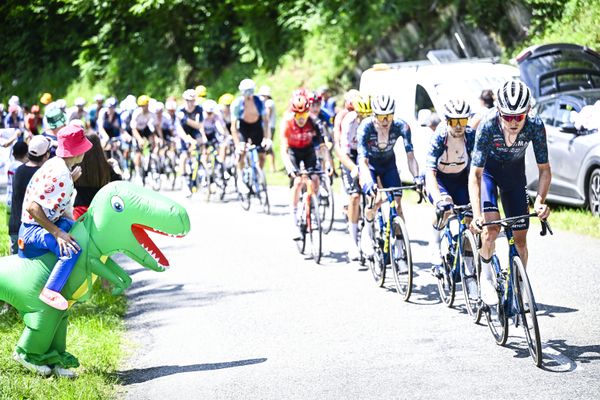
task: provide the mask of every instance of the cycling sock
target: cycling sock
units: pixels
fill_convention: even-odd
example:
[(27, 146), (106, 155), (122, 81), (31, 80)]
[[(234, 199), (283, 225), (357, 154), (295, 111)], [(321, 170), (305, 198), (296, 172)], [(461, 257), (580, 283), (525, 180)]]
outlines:
[(441, 236), (441, 232), (433, 226), (431, 228), (431, 239), (429, 243), (429, 248), (430, 246), (432, 264), (441, 264), (442, 257), (440, 250)]
[(484, 257), (480, 256), (481, 264), (481, 278), (490, 281), (492, 280), (492, 267), (491, 262), (492, 258), (486, 259)]
[(298, 225), (298, 215), (297, 217), (298, 212), (298, 208), (296, 207), (291, 207), (292, 212), (291, 213), (293, 218), (294, 224), (294, 225)]
[(350, 235), (353, 242), (353, 243), (358, 244), (358, 223), (351, 223), (350, 226)]

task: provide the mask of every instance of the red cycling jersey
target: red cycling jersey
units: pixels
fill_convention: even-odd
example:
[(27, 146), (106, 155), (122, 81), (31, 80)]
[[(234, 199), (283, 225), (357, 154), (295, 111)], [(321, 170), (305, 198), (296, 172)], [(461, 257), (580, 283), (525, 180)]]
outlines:
[(298, 126), (294, 118), (290, 118), (285, 125), (285, 130), (283, 133), (284, 137), (286, 138), (288, 143), (288, 147), (296, 149), (301, 148), (306, 148), (312, 146), (313, 139), (318, 132), (310, 118), (303, 127)]

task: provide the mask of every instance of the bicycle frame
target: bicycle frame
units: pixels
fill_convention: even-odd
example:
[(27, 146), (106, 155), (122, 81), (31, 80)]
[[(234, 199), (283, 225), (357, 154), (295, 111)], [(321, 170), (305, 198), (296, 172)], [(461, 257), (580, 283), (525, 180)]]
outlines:
[[(451, 265), (452, 265), (451, 273), (455, 282), (460, 282), (461, 280), (460, 271), (458, 267), (461, 265), (461, 257), (463, 246), (462, 240), (460, 240), (463, 234), (468, 228), (468, 224), (466, 223), (467, 211), (470, 210), (470, 206), (454, 206), (453, 204), (452, 211), (454, 215), (449, 217), (444, 230), (443, 235), (448, 241), (453, 250), (451, 254), (453, 258)], [(450, 226), (451, 220), (457, 220), (459, 225), (459, 229), (456, 235), (453, 234)], [(472, 249), (473, 252), (476, 249)]]

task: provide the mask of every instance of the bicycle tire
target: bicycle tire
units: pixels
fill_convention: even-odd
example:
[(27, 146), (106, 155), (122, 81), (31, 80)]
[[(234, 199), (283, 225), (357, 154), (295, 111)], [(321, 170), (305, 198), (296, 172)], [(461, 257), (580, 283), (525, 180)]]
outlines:
[[(408, 233), (404, 220), (401, 217), (397, 216), (393, 219), (390, 231), (390, 239), (389, 254), (392, 271), (396, 287), (396, 292), (402, 297), (404, 301), (408, 301), (412, 293), (413, 279), (413, 266), (412, 255)], [(396, 235), (395, 225), (400, 228), (400, 236)]]
[(369, 268), (378, 287), (382, 287), (385, 281), (386, 268), (384, 252), (383, 251), (383, 241), (381, 238), (381, 233), (379, 229), (375, 229), (375, 223), (374, 221), (369, 224), (372, 224), (372, 229), (374, 229), (374, 240), (372, 241), (372, 245), (374, 249), (374, 254), (368, 258)]
[(515, 296), (517, 299), (522, 323), (530, 355), (533, 359), (534, 363), (537, 367), (541, 366), (543, 357), (539, 327), (536, 312), (537, 307), (535, 301), (533, 293), (524, 265), (519, 257), (513, 257), (513, 273), (515, 273)]
[[(504, 305), (504, 301), (503, 296), (499, 294), (504, 292), (504, 286), (508, 283), (500, 281), (500, 284), (498, 297), (499, 299), (498, 304), (491, 306), (485, 305), (485, 314), (488, 326), (493, 336), (496, 343), (501, 346), (505, 345), (508, 335), (509, 328), (508, 319), (505, 312)], [(499, 284), (497, 275), (493, 273), (493, 282), (497, 288)], [(481, 277), (481, 262), (478, 263), (478, 276)]]
[[(476, 324), (480, 321), (482, 314), (481, 307), (479, 307), (478, 292), (477, 293), (478, 283), (477, 274), (478, 268), (476, 264), (479, 262), (479, 257), (476, 249), (477, 249), (475, 238), (472, 232), (467, 229), (462, 234), (461, 240), (462, 240), (460, 259), (461, 263), (460, 267), (461, 281), (465, 304), (468, 312)], [(472, 273), (467, 273), (466, 256), (466, 243), (468, 243), (471, 250), (471, 257), (473, 258)], [(476, 284), (475, 289), (475, 293), (470, 293), (467, 283), (470, 279), (474, 279)]]
[(441, 254), (443, 254), (442, 263), (443, 272), (441, 277), (437, 277), (437, 286), (439, 295), (442, 302), (448, 307), (452, 307), (454, 303), (456, 290), (456, 283), (454, 279), (452, 270), (453, 266), (453, 247), (451, 242), (448, 242), (448, 238), (444, 231), (440, 243)]
[[(330, 183), (330, 178), (324, 175), (320, 181), (319, 196), (319, 208), (322, 225), (324, 234), (328, 234), (331, 230), (333, 225), (334, 215), (334, 199), (332, 187)], [(327, 196), (322, 196), (322, 189), (327, 193)]]
[(307, 233), (309, 237), (311, 244), (311, 252), (314, 262), (319, 265), (322, 255), (322, 232), (321, 223), (318, 210), (318, 202), (317, 196), (313, 194), (310, 199), (310, 207), (308, 215), (307, 226)]
[(304, 254), (306, 245), (306, 213), (304, 209), (305, 201), (306, 203), (305, 197), (305, 193), (301, 197), (299, 204), (301, 208), (300, 213), (300, 217), (298, 221), (299, 226), (294, 228), (300, 230), (300, 239), (296, 240), (296, 245), (298, 250), (300, 254)]

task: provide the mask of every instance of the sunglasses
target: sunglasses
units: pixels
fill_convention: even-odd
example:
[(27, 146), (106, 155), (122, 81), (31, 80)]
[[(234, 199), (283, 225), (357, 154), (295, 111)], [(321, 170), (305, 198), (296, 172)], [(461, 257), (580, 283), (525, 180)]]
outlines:
[(524, 114), (510, 115), (500, 114), (503, 119), (507, 122), (512, 122), (513, 120), (517, 122), (520, 122), (524, 120), (527, 114), (526, 113), (522, 113)]
[(307, 119), (309, 114), (309, 112), (304, 112), (302, 113), (295, 113), (294, 119), (295, 118), (297, 120), (303, 119)]
[(363, 119), (368, 117), (372, 114), (370, 113), (357, 113), (360, 118)]
[(447, 118), (446, 120), (448, 125), (451, 127), (458, 127), (456, 126), (466, 127), (468, 122), (468, 118)]
[(388, 120), (392, 120), (393, 118), (393, 114), (387, 114), (379, 115), (381, 114), (377, 114), (375, 115), (378, 121), (382, 122)]

